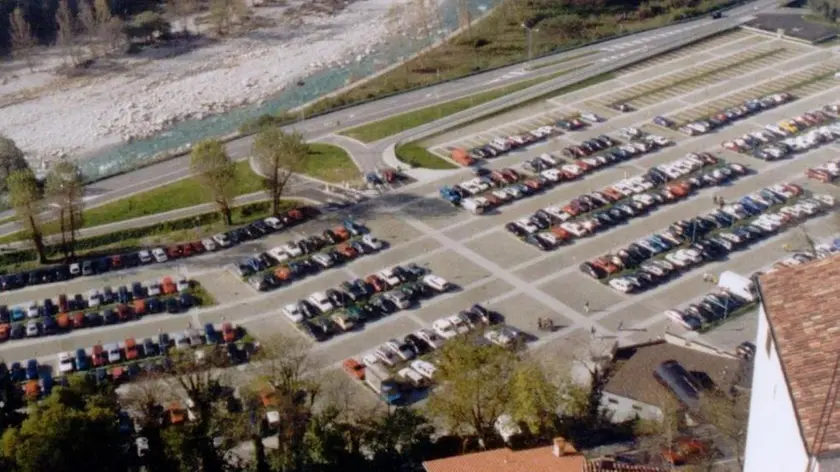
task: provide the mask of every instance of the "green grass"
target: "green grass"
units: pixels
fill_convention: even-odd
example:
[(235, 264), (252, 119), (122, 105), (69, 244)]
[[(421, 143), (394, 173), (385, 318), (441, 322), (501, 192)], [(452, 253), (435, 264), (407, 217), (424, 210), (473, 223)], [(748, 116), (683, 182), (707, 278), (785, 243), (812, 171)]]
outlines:
[(360, 176), (360, 171), (347, 152), (340, 147), (328, 144), (316, 143), (309, 144), (310, 150), (309, 157), (305, 163), (301, 173), (325, 181), (337, 183), (357, 180)]
[(15, 217), (13, 216), (8, 216), (10, 217), (0, 218), (0, 225), (2, 225), (8, 223), (9, 223), (15, 220)]
[(194, 281), (191, 284), (190, 292), (193, 297), (198, 305), (205, 307), (213, 306), (217, 305), (217, 301), (214, 296), (201, 285)]
[[(593, 50), (589, 51), (580, 53), (560, 59), (546, 62), (531, 66), (527, 67), (530, 70), (537, 70), (559, 64), (567, 62), (591, 55), (596, 54), (602, 52), (599, 50)], [(585, 65), (580, 66), (585, 68)]]
[[(366, 143), (379, 140), (465, 110), (530, 87), (569, 73), (576, 69), (569, 69), (560, 72), (542, 77), (535, 78), (454, 100), (408, 112), (385, 119), (345, 130), (339, 133)], [(589, 64), (579, 66), (585, 67)]]
[(411, 166), (422, 168), (439, 170), (456, 169), (456, 165), (433, 154), (419, 144), (414, 142), (398, 145), (395, 150), (396, 155), (399, 160)]
[(703, 323), (698, 332), (702, 334), (710, 331), (715, 328), (720, 326), (749, 312), (757, 308), (757, 302), (751, 302), (730, 313), (726, 317), (711, 323)]
[[(225, 226), (218, 214), (214, 212), (142, 227), (77, 240), (77, 256), (113, 254), (122, 251), (126, 252), (147, 247), (194, 241), (199, 240), (225, 230)], [(19, 251), (0, 253), (0, 273), (32, 269), (39, 266), (33, 249)], [(271, 202), (258, 202), (232, 208), (232, 218), (234, 226), (242, 225), (269, 216), (271, 212)], [(47, 248), (48, 257), (54, 262), (60, 261), (59, 246), (50, 244)], [(281, 211), (300, 206), (299, 202), (285, 199), (281, 204)], [(0, 238), (0, 243), (22, 240), (22, 234), (16, 233)]]

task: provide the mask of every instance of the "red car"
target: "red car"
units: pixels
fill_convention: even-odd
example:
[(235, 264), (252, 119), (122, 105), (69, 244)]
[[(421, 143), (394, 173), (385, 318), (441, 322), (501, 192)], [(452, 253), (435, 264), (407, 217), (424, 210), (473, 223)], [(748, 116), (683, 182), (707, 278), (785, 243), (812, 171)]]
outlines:
[(235, 330), (230, 322), (223, 323), (221, 328), (223, 341), (227, 343), (235, 342)]
[(342, 365), (346, 373), (359, 380), (364, 380), (365, 376), (365, 369), (364, 365), (360, 364), (357, 360), (352, 358), (347, 358), (349, 359), (344, 360)]
[(371, 286), (376, 292), (382, 292), (388, 290), (388, 286), (381, 278), (376, 275), (369, 275), (364, 281)]

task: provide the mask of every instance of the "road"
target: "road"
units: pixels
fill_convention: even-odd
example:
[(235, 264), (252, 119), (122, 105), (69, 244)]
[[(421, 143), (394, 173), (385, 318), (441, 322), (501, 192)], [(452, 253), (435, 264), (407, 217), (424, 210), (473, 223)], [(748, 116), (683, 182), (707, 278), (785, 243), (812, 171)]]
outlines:
[[(308, 140), (321, 140), (341, 145), (349, 151), (362, 171), (370, 171), (380, 165), (382, 152), (390, 145), (408, 137), (428, 135), (481, 115), (494, 108), (512, 105), (539, 91), (539, 93), (591, 77), (674, 47), (677, 42), (688, 42), (705, 37), (743, 22), (747, 14), (777, 7), (773, 0), (762, 0), (730, 10), (721, 20), (702, 19), (636, 34), (535, 60), (528, 65), (552, 64), (535, 70), (519, 64), (360, 105), (302, 121), (288, 127), (303, 133)], [(570, 65), (581, 62), (595, 63), (589, 67), (471, 109), (366, 146), (362, 143), (334, 135), (336, 131), (483, 91), (491, 87), (498, 87), (566, 70)], [(88, 208), (169, 183), (185, 177), (190, 174), (188, 157), (182, 156), (91, 184), (86, 190)], [(229, 142), (227, 146), (229, 154), (237, 159), (249, 156), (252, 138), (246, 137)], [(19, 230), (16, 223), (0, 224), (0, 235)], [(578, 61), (553, 63), (578, 56), (584, 53), (591, 53)], [(627, 48), (633, 52), (617, 54), (611, 50), (621, 49), (634, 44), (639, 45)], [(11, 216), (12, 212), (0, 213), (0, 218)], [(678, 33), (671, 36), (663, 36), (672, 30)]]

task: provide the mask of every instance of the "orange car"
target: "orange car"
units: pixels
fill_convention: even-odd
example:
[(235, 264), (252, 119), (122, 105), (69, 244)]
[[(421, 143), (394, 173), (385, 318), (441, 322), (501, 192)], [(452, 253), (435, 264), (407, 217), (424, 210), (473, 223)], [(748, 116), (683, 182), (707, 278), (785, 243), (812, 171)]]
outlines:
[(348, 239), (350, 238), (350, 234), (347, 229), (343, 226), (337, 226), (332, 229), (332, 230), (336, 237), (343, 241)]
[(177, 292), (177, 286), (173, 281), (171, 277), (167, 276), (162, 279), (161, 286), (161, 290), (163, 294), (168, 295), (173, 294)]
[(233, 327), (230, 322), (226, 322), (222, 324), (221, 330), (224, 342), (229, 343), (234, 342), (236, 335), (235, 331)]
[(146, 303), (145, 299), (137, 299), (133, 301), (133, 305), (134, 311), (137, 316), (141, 316), (145, 314), (146, 312)]
[(555, 226), (551, 228), (551, 232), (561, 241), (567, 241), (572, 239), (572, 234), (566, 230), (559, 226)]
[(40, 397), (41, 393), (41, 388), (39, 382), (36, 380), (30, 380), (25, 384), (24, 390), (25, 396), (27, 400), (36, 400)]
[(592, 261), (591, 263), (601, 268), (609, 274), (613, 274), (619, 272), (621, 269), (607, 258), (605, 257), (601, 257)]
[(169, 423), (175, 425), (184, 423), (186, 420), (186, 412), (181, 406), (179, 402), (175, 401), (170, 404), (168, 410)]
[(120, 322), (124, 322), (129, 320), (132, 316), (132, 314), (128, 307), (124, 304), (118, 304), (116, 307), (116, 313), (118, 318)]
[(92, 363), (94, 367), (98, 367), (106, 365), (108, 363), (108, 359), (107, 354), (100, 343), (92, 347), (91, 353), (91, 357)]
[(382, 292), (387, 290), (388, 288), (387, 284), (379, 277), (376, 275), (370, 275), (364, 279), (366, 283), (370, 285), (374, 290), (376, 292)]
[(603, 195), (613, 202), (615, 202), (624, 198), (626, 196), (611, 186), (601, 191)]
[(10, 329), (9, 325), (4, 323), (5, 324), (0, 324), (0, 341), (4, 341), (8, 339), (10, 331)]
[(80, 328), (84, 328), (85, 324), (85, 320), (84, 313), (82, 312), (77, 312), (72, 315), (72, 320), (73, 328), (76, 329)]
[(348, 244), (344, 243), (337, 246), (336, 250), (343, 256), (349, 259), (352, 259), (358, 256), (356, 249)]
[(365, 376), (365, 367), (354, 358), (349, 358), (343, 361), (343, 367), (346, 372), (353, 377), (359, 380), (364, 380)]
[(283, 282), (291, 280), (292, 276), (292, 273), (288, 266), (284, 266), (277, 267), (274, 272), (275, 277), (280, 281)]
[(669, 464), (678, 465), (684, 464), (689, 461), (692, 457), (707, 454), (708, 450), (707, 444), (699, 440), (690, 438), (682, 438), (676, 440), (674, 444), (670, 449), (666, 449), (661, 452), (663, 457)]
[(65, 330), (71, 327), (71, 320), (68, 314), (64, 313), (59, 313), (55, 319), (59, 327), (63, 330)]
[(128, 360), (133, 360), (139, 358), (139, 352), (137, 347), (136, 342), (133, 338), (129, 338), (125, 340), (125, 348), (124, 346), (125, 358)]

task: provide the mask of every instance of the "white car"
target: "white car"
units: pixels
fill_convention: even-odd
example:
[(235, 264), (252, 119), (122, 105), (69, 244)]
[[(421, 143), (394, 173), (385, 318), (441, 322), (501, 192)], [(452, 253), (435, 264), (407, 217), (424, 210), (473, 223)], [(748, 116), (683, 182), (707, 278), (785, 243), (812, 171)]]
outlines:
[(413, 359), (415, 355), (414, 351), (407, 345), (401, 343), (395, 339), (391, 339), (384, 344), (384, 347), (388, 348), (395, 354), (405, 361)]
[(437, 369), (433, 364), (427, 361), (418, 359), (411, 362), (410, 364), (411, 368), (418, 372), (426, 378), (432, 380)]
[(122, 357), (122, 351), (117, 343), (110, 343), (112, 344), (107, 344), (103, 347), (107, 354), (109, 363), (116, 363), (121, 361)]
[(29, 337), (35, 337), (39, 335), (40, 333), (40, 328), (38, 323), (34, 321), (32, 321), (27, 324), (26, 329), (26, 336)]
[(495, 344), (502, 347), (512, 347), (521, 336), (521, 333), (516, 329), (508, 327), (503, 327), (501, 328), (487, 331), (484, 335), (486, 339)]
[(385, 281), (388, 286), (393, 287), (397, 286), (401, 283), (400, 279), (394, 274), (392, 269), (383, 269), (376, 274), (384, 281)]
[(580, 117), (584, 120), (593, 123), (599, 123), (603, 121), (603, 119), (599, 116), (593, 113), (581, 113)]
[(146, 282), (148, 283), (146, 285), (148, 296), (153, 297), (151, 296), (156, 296), (161, 294), (161, 290), (160, 285), (157, 281)]
[(690, 261), (676, 253), (670, 253), (665, 256), (665, 260), (673, 265), (678, 268), (683, 268), (689, 265)]
[(179, 278), (176, 282), (176, 290), (179, 292), (184, 292), (189, 290), (190, 288), (190, 283), (188, 279), (181, 277), (183, 278)]
[(168, 258), (165, 252), (162, 248), (156, 248), (152, 250), (152, 254), (157, 263), (161, 263), (165, 262), (169, 259)]
[(138, 252), (138, 257), (141, 263), (148, 263), (152, 262), (152, 258), (150, 252), (147, 250), (142, 250)]
[(539, 159), (546, 163), (548, 165), (552, 166), (556, 166), (558, 165), (560, 161), (559, 161), (552, 155), (548, 153), (544, 153), (539, 156)]
[(443, 346), (444, 339), (435, 332), (429, 329), (423, 328), (414, 333), (418, 337), (433, 349), (438, 349)]
[(329, 298), (322, 292), (314, 292), (307, 298), (311, 303), (323, 313), (327, 313), (331, 311), (335, 308)]
[(229, 239), (226, 234), (222, 233), (220, 233), (215, 235), (212, 238), (219, 246), (224, 247), (222, 248), (227, 247), (231, 245), (231, 243)]
[(426, 379), (423, 375), (409, 367), (401, 368), (397, 373), (398, 377), (403, 379), (418, 387), (422, 386), (426, 383)]
[(432, 324), (432, 328), (438, 335), (444, 339), (450, 339), (458, 335), (458, 333), (455, 328), (448, 319), (442, 318), (437, 320)]
[(536, 233), (539, 229), (530, 219), (526, 217), (527, 218), (523, 218), (516, 220), (515, 224), (524, 230), (527, 234), (532, 234)]
[(204, 238), (201, 242), (204, 247), (206, 251), (210, 252), (211, 251), (215, 251), (217, 246), (213, 240), (209, 238), (205, 239)]
[(294, 303), (288, 304), (283, 308), (283, 314), (291, 321), (295, 323), (303, 322), (304, 317), (298, 305)]
[(422, 280), (424, 284), (438, 291), (443, 292), (448, 291), (452, 286), (443, 278), (433, 274), (429, 274), (424, 276)]
[(291, 241), (281, 247), (289, 257), (294, 258), (301, 256), (303, 253), (302, 249), (294, 242)]
[(334, 266), (334, 261), (328, 254), (320, 253), (312, 256), (312, 260), (317, 263), (324, 268), (328, 268)]
[(74, 361), (72, 355), (68, 352), (63, 352), (58, 354), (58, 369), (60, 373), (64, 374), (69, 373), (74, 371), (75, 369)]
[(374, 250), (379, 250), (384, 247), (384, 243), (380, 240), (369, 234), (365, 234), (362, 238), (362, 243)]
[(39, 305), (35, 302), (30, 302), (27, 309), (27, 317), (30, 318), (36, 318), (40, 316), (40, 312)]
[(395, 354), (389, 349), (383, 347), (376, 349), (373, 353), (376, 358), (384, 364), (392, 368), (397, 362), (397, 358)]
[(610, 287), (623, 293), (628, 293), (636, 288), (636, 284), (631, 279), (625, 278), (620, 277), (612, 279), (608, 283)]
[(69, 271), (70, 275), (74, 276), (78, 276), (81, 275), (81, 267), (79, 263), (71, 263), (69, 267)]
[(88, 307), (96, 307), (100, 305), (101, 301), (101, 295), (98, 289), (90, 289), (88, 295)]
[(273, 216), (269, 217), (268, 217), (263, 220), (266, 225), (275, 230), (279, 230), (283, 228), (284, 226), (281, 220)]
[(576, 237), (582, 237), (587, 235), (588, 231), (581, 224), (574, 222), (565, 222), (560, 225), (560, 227), (570, 233)]
[(286, 252), (284, 247), (275, 247), (268, 250), (267, 253), (271, 258), (282, 264), (288, 260), (289, 260), (289, 256)]
[(458, 334), (462, 334), (466, 333), (470, 331), (470, 326), (461, 317), (457, 315), (452, 315), (447, 318), (446, 319), (456, 332)]

